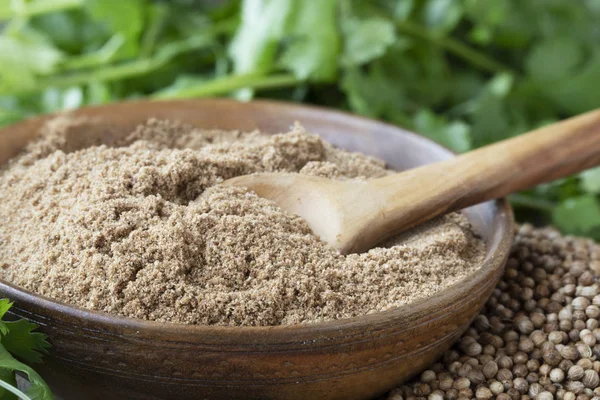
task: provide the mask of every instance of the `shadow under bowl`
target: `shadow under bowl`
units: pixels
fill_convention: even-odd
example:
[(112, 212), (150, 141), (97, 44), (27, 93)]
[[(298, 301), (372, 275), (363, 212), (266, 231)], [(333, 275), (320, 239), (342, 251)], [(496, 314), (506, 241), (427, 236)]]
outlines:
[[(254, 327), (189, 326), (124, 318), (77, 308), (24, 290), (0, 281), (0, 296), (16, 301), (10, 316), (24, 317), (40, 325), (54, 347), (39, 369), (57, 394), (67, 399), (220, 399), (366, 399), (383, 393), (423, 370), (455, 342), (479, 312), (500, 278), (509, 253), (513, 235), (512, 211), (505, 199), (473, 206), (464, 212), (486, 244), (485, 260), (474, 274), (431, 297), (383, 312), (352, 318), (305, 325)], [(453, 153), (427, 139), (393, 126), (364, 118), (320, 108), (265, 101), (242, 103), (224, 99), (205, 99), (180, 101), (119, 103), (76, 110), (72, 115), (90, 118), (94, 123), (71, 132), (90, 144), (106, 135), (125, 135), (138, 124), (152, 117), (180, 120), (202, 128), (259, 130), (270, 133), (286, 132), (294, 121), (300, 121), (307, 130), (318, 134), (338, 147), (371, 155), (385, 160), (391, 168), (402, 170), (449, 158)], [(45, 116), (0, 129), (0, 164), (16, 155), (51, 116)]]

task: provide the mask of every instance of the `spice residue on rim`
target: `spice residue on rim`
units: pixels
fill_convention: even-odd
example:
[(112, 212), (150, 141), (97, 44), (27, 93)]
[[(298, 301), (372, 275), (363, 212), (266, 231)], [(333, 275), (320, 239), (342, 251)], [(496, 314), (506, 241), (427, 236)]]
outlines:
[(451, 214), (398, 237), (366, 253), (343, 256), (314, 236), (302, 218), (282, 212), (274, 203), (243, 190), (219, 185), (224, 179), (256, 172), (295, 172), (339, 179), (367, 179), (388, 174), (383, 162), (360, 154), (338, 150), (296, 124), (290, 132), (271, 136), (255, 132), (204, 131), (176, 122), (150, 120), (124, 137), (90, 121), (60, 117), (45, 125), (40, 137), (6, 167), (0, 177), (0, 273), (3, 279), (35, 292), (82, 307), (132, 317), (177, 323), (257, 326), (315, 322), (355, 316), (381, 311), (432, 295), (472, 273), (483, 260), (484, 247), (461, 214)]

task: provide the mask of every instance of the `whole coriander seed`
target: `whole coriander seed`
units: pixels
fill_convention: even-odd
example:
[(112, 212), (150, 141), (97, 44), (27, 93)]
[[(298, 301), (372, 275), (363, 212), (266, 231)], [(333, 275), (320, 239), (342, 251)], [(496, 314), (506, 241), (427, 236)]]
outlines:
[(577, 365), (581, 366), (584, 370), (587, 370), (593, 368), (593, 361), (588, 358), (584, 358), (577, 361)]
[(583, 297), (579, 296), (581, 297), (576, 297), (572, 302), (571, 304), (574, 310), (585, 310), (590, 304), (590, 300), (585, 297)]
[(596, 339), (593, 334), (589, 329), (585, 329), (580, 332), (580, 338), (583, 343), (589, 347), (593, 347), (596, 343)]
[(569, 360), (575, 360), (579, 358), (579, 352), (575, 347), (569, 346), (565, 346), (561, 351), (561, 355), (564, 359)]
[(459, 376), (463, 377), (467, 376), (467, 374), (474, 368), (468, 363), (464, 363), (458, 368), (457, 372)]
[(508, 394), (511, 399), (516, 400), (521, 399), (522, 397), (519, 391), (513, 388), (511, 389), (509, 389), (505, 392)]
[(450, 378), (445, 378), (440, 381), (439, 388), (442, 390), (448, 390), (452, 388), (454, 384), (454, 380)]
[(595, 319), (599, 319), (600, 317), (600, 307), (599, 307), (596, 305), (589, 305), (586, 309), (585, 311), (587, 316), (590, 318)]
[(512, 359), (507, 356), (502, 356), (497, 360), (497, 364), (499, 368), (504, 369), (509, 369), (513, 367), (513, 363)]
[(576, 347), (579, 353), (582, 358), (588, 358), (592, 357), (593, 353), (591, 349), (588, 345), (581, 343), (580, 343), (576, 345)]
[(524, 377), (528, 375), (529, 371), (525, 365), (526, 364), (518, 364), (513, 367), (513, 376), (518, 377)]
[(544, 364), (540, 366), (539, 371), (540, 375), (544, 376), (548, 376), (550, 373), (552, 369), (552, 366), (548, 364)]
[(454, 381), (453, 387), (459, 391), (466, 388), (470, 388), (469, 387), (471, 383), (468, 378), (464, 377), (460, 377)]
[(600, 378), (598, 372), (597, 372), (592, 369), (588, 369), (590, 370), (586, 370), (582, 379), (582, 383), (588, 388), (593, 389), (597, 388), (600, 384)]
[(535, 347), (538, 347), (542, 345), (546, 340), (547, 336), (543, 331), (537, 330), (531, 333), (530, 338), (532, 342), (533, 342)]
[(513, 375), (511, 371), (505, 368), (501, 368), (496, 375), (496, 377), (499, 381), (504, 383), (506, 381), (512, 381), (513, 377)]
[(553, 394), (547, 391), (544, 391), (540, 393), (535, 397), (535, 400), (554, 400), (554, 398)]
[(539, 361), (538, 361), (534, 359), (531, 359), (527, 361), (526, 366), (527, 367), (529, 371), (534, 372), (532, 371), (536, 371), (539, 369), (540, 365)]
[(535, 347), (535, 345), (533, 341), (529, 338), (524, 338), (526, 339), (522, 339), (519, 343), (519, 350), (523, 352), (528, 353), (532, 351)]
[(539, 381), (540, 377), (539, 377), (538, 373), (534, 372), (530, 372), (526, 377), (527, 382), (532, 383), (540, 382)]
[(577, 381), (582, 379), (584, 375), (584, 370), (581, 366), (577, 365), (574, 365), (569, 369), (567, 374), (569, 379), (572, 380)]
[(425, 383), (429, 383), (435, 380), (436, 378), (436, 374), (434, 371), (430, 370), (425, 370), (421, 375), (421, 381)]
[(566, 372), (575, 364), (570, 360), (564, 360), (559, 364), (559, 368), (563, 370), (565, 372)]
[(525, 393), (528, 391), (529, 387), (530, 386), (528, 381), (523, 378), (519, 377), (513, 380), (513, 387), (519, 391), (521, 393)]
[(444, 400), (444, 392), (443, 392), (440, 390), (435, 390), (426, 398), (429, 400)]
[(559, 368), (554, 368), (550, 373), (550, 375), (549, 376), (552, 382), (559, 383), (563, 381), (565, 375), (563, 370)]
[(584, 390), (585, 386), (582, 382), (575, 380), (573, 381), (568, 381), (565, 387), (567, 390), (573, 392), (574, 394), (578, 394)]
[(528, 357), (527, 353), (523, 352), (524, 351), (519, 351), (513, 355), (513, 362), (516, 364), (524, 364), (528, 361), (529, 357)]
[(493, 397), (493, 394), (491, 390), (485, 387), (481, 387), (477, 389), (475, 395), (477, 399), (485, 400), (489, 399)]
[(517, 329), (521, 332), (525, 334), (528, 334), (534, 331), (535, 327), (533, 323), (528, 317), (524, 316), (520, 316), (520, 317), (515, 318), (514, 322), (515, 322)]
[(431, 389), (429, 385), (425, 383), (418, 383), (415, 388), (415, 394), (418, 396), (426, 396), (430, 394), (431, 393)]
[(484, 376), (488, 379), (495, 377), (499, 369), (497, 363), (494, 361), (488, 361), (483, 367), (483, 372)]
[(562, 321), (563, 320), (569, 320), (569, 322), (572, 318), (572, 313), (570, 308), (569, 307), (565, 307), (561, 309), (558, 315), (558, 319)]
[(493, 394), (496, 395), (497, 395), (504, 392), (504, 385), (501, 383), (495, 380), (494, 380), (489, 383), (489, 387)]
[(468, 373), (467, 377), (472, 384), (474, 385), (478, 385), (486, 381), (486, 379), (484, 375), (481, 370), (477, 369), (474, 369)]
[(529, 388), (528, 393), (531, 398), (533, 398), (543, 391), (543, 386), (538, 383), (534, 383), (529, 386)]
[(559, 331), (553, 331), (548, 334), (548, 341), (549, 341), (556, 344), (561, 343), (563, 340), (563, 336), (561, 332)]
[(563, 331), (570, 331), (572, 328), (573, 327), (572, 322), (571, 320), (563, 320), (565, 321), (560, 321), (559, 326), (560, 330)]

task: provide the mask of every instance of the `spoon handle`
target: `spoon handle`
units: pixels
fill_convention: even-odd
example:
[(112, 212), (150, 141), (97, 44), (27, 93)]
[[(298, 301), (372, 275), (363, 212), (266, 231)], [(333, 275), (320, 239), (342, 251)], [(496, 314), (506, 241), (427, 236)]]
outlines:
[(595, 110), (561, 122), (546, 126), (522, 135), (478, 149), (455, 158), (431, 167), (440, 171), (444, 170), (444, 175), (448, 177), (449, 193), (454, 199), (454, 209), (463, 208), (485, 201), (505, 196), (511, 193), (576, 173), (600, 164), (600, 110)]
[(514, 192), (575, 173), (600, 164), (600, 109), (561, 122), (540, 128), (529, 133), (487, 146), (445, 161), (424, 166), (368, 182), (371, 188), (362, 197), (364, 202), (356, 201), (355, 209), (373, 209), (372, 217), (359, 220), (362, 233), (348, 240), (343, 250), (349, 252), (367, 248), (370, 238), (383, 239), (401, 230), (409, 228), (438, 216), (486, 201), (502, 197)]

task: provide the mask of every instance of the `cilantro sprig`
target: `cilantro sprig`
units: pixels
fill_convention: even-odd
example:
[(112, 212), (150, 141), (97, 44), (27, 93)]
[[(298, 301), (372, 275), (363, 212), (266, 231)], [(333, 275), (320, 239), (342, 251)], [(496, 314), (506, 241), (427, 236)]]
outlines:
[[(297, 0), (0, 0), (0, 24), (5, 23), (0, 36), (0, 126), (40, 113), (142, 97), (161, 99), (232, 95), (245, 100), (258, 96), (307, 102), (345, 109), (379, 119), (383, 119), (428, 136), (461, 153), (600, 106), (600, 92), (596, 87), (600, 77), (600, 10), (599, 1), (445, 0), (323, 0), (312, 2)], [(600, 238), (600, 168), (510, 197), (520, 219), (555, 224), (565, 232)]]
[[(42, 378), (28, 364), (35, 364), (41, 362), (43, 355), (48, 354), (48, 350), (51, 346), (46, 340), (46, 335), (35, 331), (38, 326), (23, 319), (15, 321), (4, 321), (3, 317), (13, 304), (7, 299), (0, 299), (0, 400), (10, 400), (14, 399), (29, 400), (53, 400), (54, 398), (49, 388)], [(25, 374), (31, 386), (24, 392), (17, 388), (16, 372)]]

